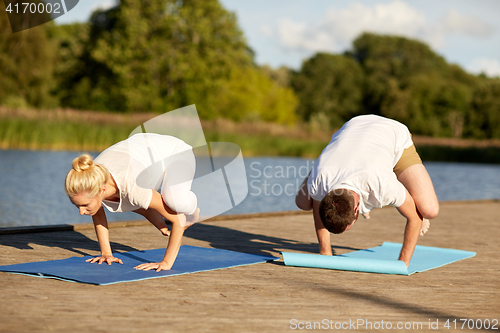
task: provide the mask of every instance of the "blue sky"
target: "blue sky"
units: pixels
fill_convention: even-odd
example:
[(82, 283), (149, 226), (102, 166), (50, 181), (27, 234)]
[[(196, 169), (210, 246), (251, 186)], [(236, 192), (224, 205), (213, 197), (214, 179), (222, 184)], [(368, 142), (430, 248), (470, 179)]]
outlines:
[[(364, 31), (404, 36), (424, 41), (449, 62), (458, 64), (470, 72), (477, 73), (484, 72), (489, 76), (500, 76), (500, 0), (351, 0), (220, 0), (224, 7), (235, 13), (250, 46), (256, 53), (256, 63), (279, 67), (284, 65), (292, 68), (299, 69), (303, 60), (320, 51), (340, 53), (350, 48), (354, 39)], [(55, 21), (60, 24), (87, 20), (91, 12), (99, 7), (109, 8), (116, 0), (81, 0), (75, 8)]]

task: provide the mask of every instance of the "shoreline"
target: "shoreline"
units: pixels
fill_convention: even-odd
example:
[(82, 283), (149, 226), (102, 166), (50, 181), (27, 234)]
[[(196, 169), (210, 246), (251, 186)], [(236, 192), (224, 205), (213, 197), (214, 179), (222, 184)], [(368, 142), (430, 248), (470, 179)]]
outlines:
[[(149, 113), (121, 114), (105, 112), (84, 111), (68, 109), (41, 110), (29, 109), (16, 109), (0, 106), (0, 149), (6, 150), (69, 151), (101, 151), (126, 138), (134, 128), (160, 114)], [(236, 122), (225, 119), (200, 120), (207, 142), (232, 142), (240, 147), (244, 156), (250, 157), (259, 156), (280, 156), (310, 158), (316, 158), (328, 143), (335, 130), (316, 124), (297, 123), (293, 125), (284, 125), (259, 121)], [(414, 135), (413, 140), (423, 161), (467, 162), (500, 164), (500, 139), (482, 139), (443, 138)]]
[[(93, 223), (88, 222), (86, 223), (62, 224), (49, 225), (27, 226), (0, 227), (0, 235), (26, 234), (47, 232), (76, 231), (94, 229)], [(235, 214), (215, 216), (211, 218), (197, 223), (201, 224), (205, 223), (225, 221), (229, 221), (249, 219), (260, 218), (270, 218), (288, 216), (294, 216), (307, 215), (311, 214), (311, 211), (293, 210), (295, 211), (283, 211), (256, 213)], [(146, 220), (141, 220), (112, 221), (108, 221), (108, 228), (111, 229), (144, 226), (150, 225), (150, 222)], [(500, 198), (498, 199), (464, 200), (462, 201), (444, 201), (440, 202), (440, 206), (466, 205), (470, 205), (486, 203), (500, 203)], [(391, 206), (387, 206), (380, 209), (387, 209)]]

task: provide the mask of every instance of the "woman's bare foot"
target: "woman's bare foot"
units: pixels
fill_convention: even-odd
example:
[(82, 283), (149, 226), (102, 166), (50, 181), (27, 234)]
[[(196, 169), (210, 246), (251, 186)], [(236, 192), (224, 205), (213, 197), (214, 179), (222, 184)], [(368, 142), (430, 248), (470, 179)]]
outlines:
[(420, 234), (420, 236), (423, 236), (429, 229), (430, 225), (430, 221), (427, 219), (423, 219), (422, 226)]

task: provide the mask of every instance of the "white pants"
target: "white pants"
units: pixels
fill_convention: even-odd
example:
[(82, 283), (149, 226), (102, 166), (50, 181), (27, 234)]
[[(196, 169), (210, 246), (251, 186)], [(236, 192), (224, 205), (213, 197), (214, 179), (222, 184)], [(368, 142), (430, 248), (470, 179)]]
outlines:
[(166, 205), (177, 213), (183, 213), (187, 215), (192, 215), (195, 211), (197, 207), (197, 197), (191, 190), (191, 186), (195, 175), (196, 163), (192, 149), (175, 154), (163, 167), (164, 169), (164, 175), (161, 187), (161, 195)]

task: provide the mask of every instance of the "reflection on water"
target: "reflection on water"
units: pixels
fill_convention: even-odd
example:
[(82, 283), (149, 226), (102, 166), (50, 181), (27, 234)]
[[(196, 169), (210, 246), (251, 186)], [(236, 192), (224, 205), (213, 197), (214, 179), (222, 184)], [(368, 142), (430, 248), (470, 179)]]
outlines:
[[(79, 216), (77, 209), (69, 201), (64, 191), (64, 179), (73, 159), (80, 154), (74, 152), (51, 152), (0, 150), (0, 227), (92, 222), (89, 216)], [(289, 210), (296, 210), (294, 199), (295, 194), (302, 181), (312, 167), (315, 161), (298, 158), (245, 158), (249, 194), (241, 204), (224, 214), (235, 214)], [(457, 163), (429, 162), (425, 164), (434, 183), (440, 201), (492, 199), (500, 198), (500, 165), (465, 164)], [(133, 213), (107, 213), (109, 221), (138, 219), (140, 217)]]

